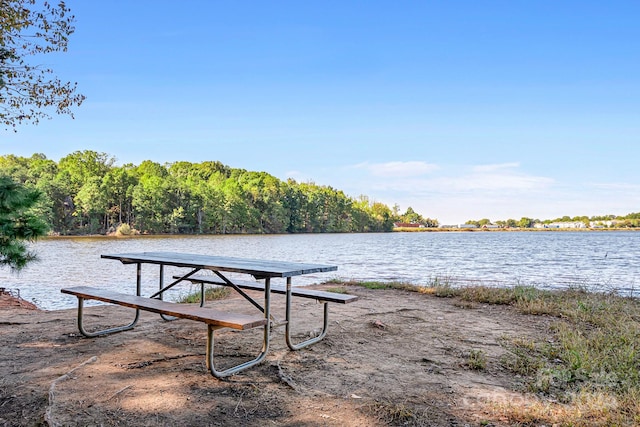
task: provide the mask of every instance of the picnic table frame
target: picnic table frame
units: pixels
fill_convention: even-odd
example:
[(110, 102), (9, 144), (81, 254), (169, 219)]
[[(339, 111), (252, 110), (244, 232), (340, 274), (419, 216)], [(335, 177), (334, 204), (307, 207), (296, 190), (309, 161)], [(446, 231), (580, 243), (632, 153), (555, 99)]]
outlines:
[[(142, 264), (154, 264), (159, 266), (159, 290), (147, 298), (162, 300), (164, 292), (183, 282), (193, 282), (190, 278), (202, 270), (211, 272), (218, 282), (231, 287), (263, 314), (264, 319), (262, 349), (256, 358), (223, 371), (217, 370), (213, 362), (213, 334), (216, 327), (208, 324), (208, 343), (206, 363), (213, 376), (220, 378), (228, 376), (255, 365), (263, 361), (269, 351), (271, 323), (273, 319), (271, 315), (271, 278), (286, 278), (286, 342), (292, 350), (297, 350), (318, 341), (325, 336), (327, 328), (327, 304), (324, 300), (324, 325), (321, 335), (298, 344), (291, 343), (290, 335), (291, 323), (292, 277), (307, 274), (337, 271), (337, 266), (329, 265), (241, 258), (170, 252), (141, 252), (135, 253), (103, 254), (100, 258), (117, 260), (124, 264), (136, 264), (136, 296), (141, 297), (142, 271)], [(264, 284), (259, 287), (264, 290), (264, 299), (261, 304), (244, 291), (234, 278), (227, 273), (238, 273), (252, 276), (257, 280), (264, 280)], [(135, 308), (136, 312), (134, 319), (128, 324), (95, 332), (88, 332), (83, 324), (83, 299), (79, 297), (78, 314), (78, 327), (83, 336), (92, 337), (132, 329), (138, 322), (140, 315), (140, 308)], [(190, 269), (187, 273), (175, 276), (175, 280), (168, 284), (164, 284), (165, 266), (179, 267)], [(173, 320), (176, 318), (159, 312), (164, 320)], [(202, 292), (200, 306), (204, 306), (204, 292)], [(109, 302), (119, 303), (110, 299)]]

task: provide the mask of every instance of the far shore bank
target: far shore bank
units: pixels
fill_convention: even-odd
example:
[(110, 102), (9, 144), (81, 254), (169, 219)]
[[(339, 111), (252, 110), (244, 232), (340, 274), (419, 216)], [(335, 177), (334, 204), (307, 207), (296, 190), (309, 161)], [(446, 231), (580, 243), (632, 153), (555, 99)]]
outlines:
[[(412, 227), (405, 227), (401, 228), (395, 228), (389, 232), (371, 232), (378, 234), (404, 232), (617, 232), (638, 232), (640, 229), (630, 228), (604, 228), (600, 229), (592, 228), (550, 228), (546, 229), (528, 228), (464, 228)], [(67, 235), (54, 234), (45, 236), (39, 239), (55, 239), (76, 238), (99, 239), (124, 239), (147, 238), (165, 238), (178, 237), (182, 238), (212, 236), (257, 236), (261, 235), (268, 236), (301, 234), (370, 234), (368, 233), (357, 233), (296, 233), (276, 234), (262, 233), (258, 234), (252, 233), (214, 234), (137, 234), (133, 235), (97, 234)]]
[(479, 228), (468, 228), (450, 227), (446, 228), (432, 227), (402, 227), (400, 228), (394, 228), (392, 232), (597, 232), (620, 231), (630, 231), (628, 232), (640, 231), (640, 229), (630, 228)]

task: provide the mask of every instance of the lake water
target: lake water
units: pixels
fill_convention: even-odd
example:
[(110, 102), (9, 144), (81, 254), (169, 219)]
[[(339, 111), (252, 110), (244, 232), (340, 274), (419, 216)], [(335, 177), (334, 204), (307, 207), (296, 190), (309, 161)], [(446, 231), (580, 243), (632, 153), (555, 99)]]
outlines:
[[(40, 258), (18, 274), (0, 268), (0, 285), (45, 309), (71, 308), (76, 306), (76, 298), (58, 292), (63, 287), (83, 285), (102, 286), (131, 292), (135, 287), (135, 266), (100, 258), (100, 254), (145, 251), (168, 251), (329, 264), (338, 265), (338, 271), (294, 278), (292, 283), (303, 285), (336, 278), (343, 279), (410, 282), (416, 284), (426, 284), (433, 279), (446, 280), (455, 284), (484, 284), (493, 286), (530, 285), (545, 288), (559, 288), (571, 286), (584, 286), (592, 289), (615, 290), (625, 293), (635, 292), (640, 283), (638, 260), (640, 252), (640, 233), (627, 231), (585, 232), (555, 232), (423, 232), (401, 233), (200, 236), (115, 238), (71, 238), (45, 239), (30, 246)], [(158, 266), (143, 265), (143, 289), (147, 294), (157, 290)], [(167, 268), (165, 277), (178, 272)]]

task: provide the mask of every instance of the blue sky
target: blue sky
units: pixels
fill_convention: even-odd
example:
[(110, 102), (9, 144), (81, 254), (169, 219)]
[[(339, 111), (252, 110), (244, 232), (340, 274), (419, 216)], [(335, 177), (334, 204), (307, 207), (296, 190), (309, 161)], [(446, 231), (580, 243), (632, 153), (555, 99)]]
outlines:
[(76, 81), (87, 100), (76, 112), (74, 120), (59, 115), (36, 126), (21, 126), (17, 133), (1, 130), (0, 153), (28, 156), (39, 152), (56, 161), (75, 150), (94, 150), (112, 155), (119, 163), (219, 160), (230, 166), (336, 187), (355, 197), (361, 194), (404, 210), (410, 206), (423, 215), (449, 225), (483, 217), (493, 220), (527, 217), (542, 219), (579, 215), (624, 214), (640, 211), (640, 48), (640, 2), (634, 1), (358, 1), (309, 2), (291, 1), (94, 1), (66, 0), (78, 20), (68, 52), (42, 58), (64, 80)]

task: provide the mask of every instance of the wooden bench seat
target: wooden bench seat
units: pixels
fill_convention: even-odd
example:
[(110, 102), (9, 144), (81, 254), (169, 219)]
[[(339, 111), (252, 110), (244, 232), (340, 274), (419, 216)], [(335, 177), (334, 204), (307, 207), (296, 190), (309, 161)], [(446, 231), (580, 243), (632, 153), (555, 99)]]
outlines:
[[(321, 302), (325, 302), (340, 303), (344, 304), (353, 302), (357, 300), (359, 296), (311, 289), (300, 287), (291, 287), (291, 295), (297, 297), (315, 299)], [(185, 279), (195, 284), (209, 284), (225, 286), (231, 286), (219, 277), (215, 275), (193, 275)], [(242, 280), (233, 280), (233, 283), (240, 288), (249, 290), (264, 291), (265, 287), (264, 283), (256, 281)], [(279, 294), (286, 294), (286, 287), (272, 284), (270, 287), (271, 292)], [(175, 279), (179, 279), (182, 276), (174, 276)]]
[(96, 300), (166, 315), (198, 321), (215, 326), (243, 330), (265, 325), (267, 320), (262, 317), (252, 316), (241, 314), (223, 312), (211, 309), (185, 304), (180, 304), (163, 301), (158, 299), (142, 297), (93, 287), (83, 286), (63, 289), (60, 291), (87, 300)]
[[(269, 322), (267, 316), (254, 316), (236, 313), (230, 313), (192, 305), (175, 303), (133, 295), (125, 294), (109, 290), (84, 286), (61, 289), (62, 293), (76, 296), (78, 300), (78, 314), (77, 323), (80, 333), (87, 337), (94, 337), (132, 329), (138, 322), (140, 310), (148, 311), (178, 318), (183, 318), (206, 323), (207, 329), (206, 364), (212, 375), (218, 378), (226, 377), (260, 363), (266, 356), (268, 348)], [(214, 331), (221, 328), (231, 328), (239, 330), (254, 328), (262, 325), (264, 329), (264, 337), (262, 349), (258, 356), (254, 359), (223, 370), (216, 369), (214, 362)], [(83, 306), (84, 300), (96, 300), (127, 307), (135, 309), (135, 317), (130, 324), (92, 332), (87, 331), (83, 324)]]

